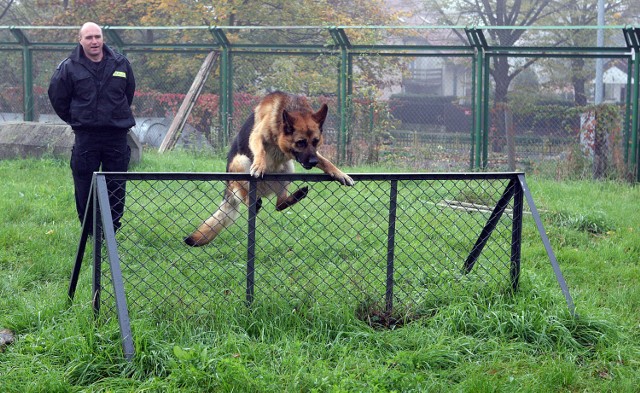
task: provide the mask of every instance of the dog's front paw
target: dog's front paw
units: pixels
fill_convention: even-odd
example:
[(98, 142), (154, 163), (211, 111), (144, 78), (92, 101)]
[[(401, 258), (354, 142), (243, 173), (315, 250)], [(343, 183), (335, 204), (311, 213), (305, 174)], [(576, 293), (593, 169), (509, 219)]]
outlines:
[(259, 178), (263, 176), (266, 171), (266, 167), (263, 163), (255, 162), (251, 164), (249, 175)]
[(355, 183), (353, 179), (345, 173), (339, 172), (334, 175), (335, 178), (343, 185), (349, 186), (353, 186)]

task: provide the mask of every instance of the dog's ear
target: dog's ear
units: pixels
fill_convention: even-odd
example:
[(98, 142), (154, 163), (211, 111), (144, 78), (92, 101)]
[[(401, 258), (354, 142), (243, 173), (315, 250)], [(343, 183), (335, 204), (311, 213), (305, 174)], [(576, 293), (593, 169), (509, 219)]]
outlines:
[(319, 127), (322, 131), (322, 127), (325, 120), (328, 112), (328, 108), (327, 104), (323, 104), (321, 108), (315, 113), (312, 116), (315, 121), (319, 124)]
[(294, 123), (293, 119), (289, 113), (285, 110), (283, 110), (282, 115), (282, 124), (284, 132), (287, 135), (293, 134), (294, 130)]

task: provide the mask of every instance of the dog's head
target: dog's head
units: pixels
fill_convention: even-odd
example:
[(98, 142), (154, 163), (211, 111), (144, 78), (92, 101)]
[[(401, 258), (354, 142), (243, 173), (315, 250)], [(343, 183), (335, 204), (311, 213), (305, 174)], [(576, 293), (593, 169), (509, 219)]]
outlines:
[(322, 129), (328, 110), (327, 104), (323, 104), (321, 108), (316, 112), (289, 112), (284, 110), (282, 114), (283, 130), (280, 136), (278, 144), (281, 150), (302, 165), (307, 170), (314, 167), (318, 164), (317, 149), (323, 142)]

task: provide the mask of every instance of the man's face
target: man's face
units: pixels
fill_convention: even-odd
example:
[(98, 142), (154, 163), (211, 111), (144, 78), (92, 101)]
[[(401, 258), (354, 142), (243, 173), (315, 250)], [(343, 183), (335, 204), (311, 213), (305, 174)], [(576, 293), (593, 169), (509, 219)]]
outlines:
[(102, 59), (103, 39), (101, 30), (98, 26), (88, 25), (83, 28), (80, 33), (80, 39), (79, 41), (83, 49), (85, 54), (90, 60), (95, 61), (99, 61)]

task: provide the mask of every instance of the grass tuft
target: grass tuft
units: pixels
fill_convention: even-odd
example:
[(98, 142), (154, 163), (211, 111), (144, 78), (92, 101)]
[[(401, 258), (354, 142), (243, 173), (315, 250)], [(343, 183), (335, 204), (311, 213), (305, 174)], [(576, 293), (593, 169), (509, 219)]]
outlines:
[(606, 234), (607, 232), (615, 230), (615, 226), (606, 216), (603, 211), (595, 211), (591, 212), (578, 214), (565, 212), (555, 212), (548, 215), (550, 222), (559, 227), (563, 227), (585, 232), (596, 235)]

